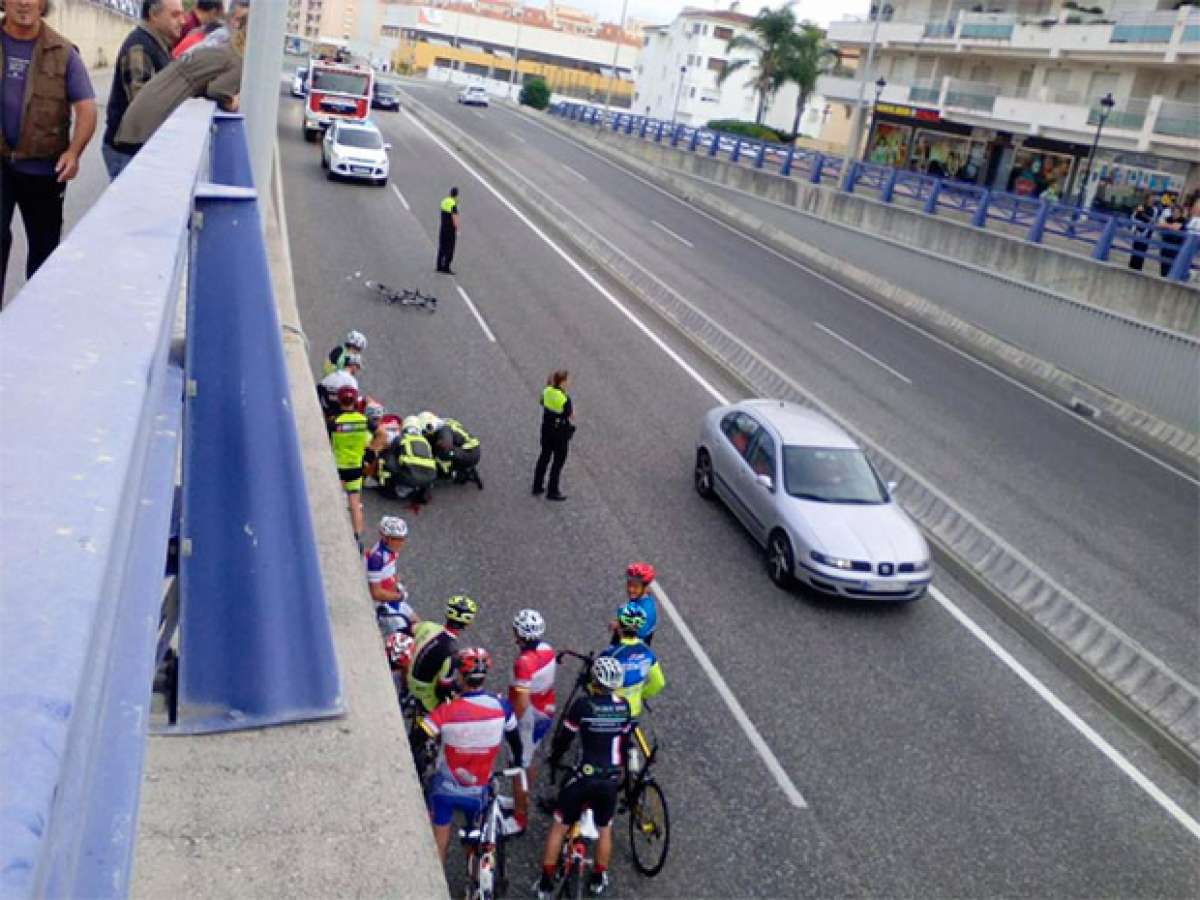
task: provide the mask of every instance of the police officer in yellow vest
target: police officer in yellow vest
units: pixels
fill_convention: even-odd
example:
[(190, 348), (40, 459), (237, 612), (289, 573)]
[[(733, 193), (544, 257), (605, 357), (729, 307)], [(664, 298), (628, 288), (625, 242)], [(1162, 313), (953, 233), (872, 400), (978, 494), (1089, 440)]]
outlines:
[(459, 226), (458, 195), (458, 187), (452, 187), (448, 196), (441, 201), (440, 208), (440, 222), (436, 270), (441, 273), (453, 274), (450, 266), (454, 255), (457, 235)]
[(540, 441), (541, 451), (536, 464), (532, 492), (535, 496), (542, 494), (547, 464), (550, 468), (546, 495), (549, 500), (562, 501), (568, 499), (560, 492), (560, 476), (568, 454), (569, 443), (574, 432), (572, 401), (566, 391), (569, 375), (568, 370), (558, 370), (551, 375), (541, 397), (543, 412)]

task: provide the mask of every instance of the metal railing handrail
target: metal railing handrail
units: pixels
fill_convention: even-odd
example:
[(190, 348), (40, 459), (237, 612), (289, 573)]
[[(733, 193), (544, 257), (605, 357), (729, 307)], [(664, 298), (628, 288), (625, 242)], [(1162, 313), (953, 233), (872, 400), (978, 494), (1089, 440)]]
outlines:
[[(1190, 235), (1156, 224), (1137, 223), (1130, 216), (1082, 208), (1046, 198), (1033, 198), (993, 190), (947, 177), (939, 177), (857, 160), (841, 189), (850, 192), (863, 188), (876, 191), (881, 202), (892, 203), (898, 196), (921, 204), (922, 212), (935, 216), (941, 209), (969, 215), (972, 226), (984, 229), (992, 222), (1024, 227), (1023, 240), (1042, 244), (1047, 233), (1090, 246), (1090, 258), (1104, 263), (1115, 250), (1168, 266), (1168, 278), (1183, 283), (1200, 273), (1200, 236)], [(587, 104), (560, 102), (551, 106), (551, 113), (685, 150), (748, 164), (789, 177), (802, 177), (817, 185), (841, 176), (841, 159), (790, 145), (773, 143), (698, 126), (680, 124), (630, 113), (611, 113)], [(1145, 235), (1134, 242), (1132, 235)]]

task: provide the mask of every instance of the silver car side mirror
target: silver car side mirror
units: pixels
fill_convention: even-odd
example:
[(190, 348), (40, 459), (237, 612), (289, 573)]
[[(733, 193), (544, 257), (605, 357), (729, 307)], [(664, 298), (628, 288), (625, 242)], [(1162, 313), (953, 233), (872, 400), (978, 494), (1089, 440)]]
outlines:
[(757, 484), (769, 491), (773, 491), (773, 481), (770, 475), (764, 474), (756, 474), (755, 479)]
[(392, 144), (390, 143), (386, 143), (385, 142), (384, 147), (385, 152), (390, 152), (392, 149)]

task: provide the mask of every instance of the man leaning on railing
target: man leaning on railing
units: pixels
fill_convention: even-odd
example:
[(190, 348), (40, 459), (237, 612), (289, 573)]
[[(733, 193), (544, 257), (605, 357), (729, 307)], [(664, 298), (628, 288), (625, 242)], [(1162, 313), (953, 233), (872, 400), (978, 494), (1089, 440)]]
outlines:
[(31, 277), (60, 242), (66, 184), (78, 174), (79, 159), (95, 131), (97, 116), (93, 88), (77, 48), (41, 20), (48, 12), (49, 0), (7, 0), (0, 30), (0, 199), (0, 288), (2, 292), (12, 240), (11, 223), (15, 209), (20, 208), (28, 245), (26, 276)]

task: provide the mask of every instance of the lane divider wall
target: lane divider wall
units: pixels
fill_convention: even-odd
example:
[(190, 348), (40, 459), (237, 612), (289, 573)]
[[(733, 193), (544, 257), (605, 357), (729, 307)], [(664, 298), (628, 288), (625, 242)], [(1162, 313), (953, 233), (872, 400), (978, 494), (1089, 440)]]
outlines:
[(1200, 777), (1200, 692), (1141, 645), (1070, 592), (908, 466), (870, 440), (814, 395), (621, 251), (483, 145), (409, 95), (408, 111), (505, 189), (538, 224), (601, 269), (605, 276), (642, 302), (754, 395), (790, 400), (814, 407), (840, 423), (867, 449), (883, 478), (898, 481), (897, 500), (923, 529), (943, 566), (973, 587), (990, 608), (1053, 659), (1070, 676), (1161, 752), (1193, 781)]

